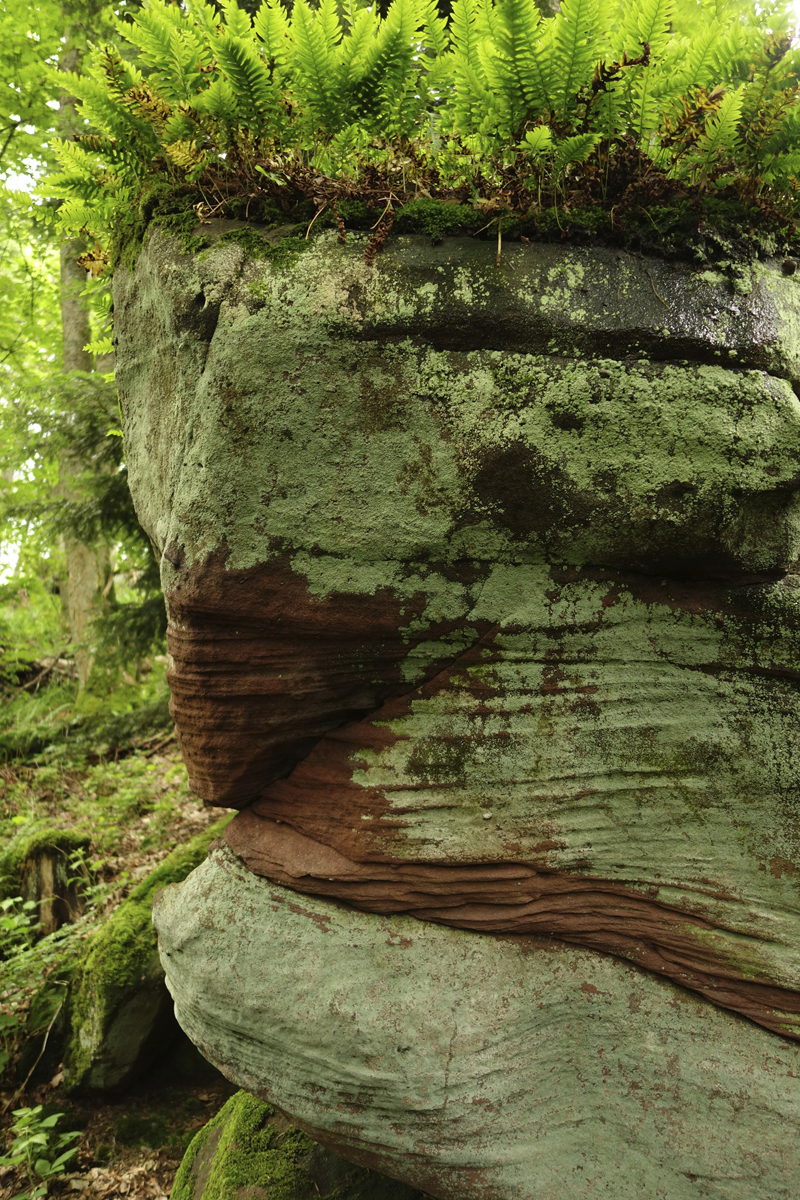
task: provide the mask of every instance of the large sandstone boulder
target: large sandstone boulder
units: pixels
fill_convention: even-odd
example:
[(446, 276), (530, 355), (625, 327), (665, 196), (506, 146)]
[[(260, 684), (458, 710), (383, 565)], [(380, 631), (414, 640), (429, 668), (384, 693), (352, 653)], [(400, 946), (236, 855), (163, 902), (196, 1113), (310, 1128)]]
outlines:
[(254, 875), (223, 845), (183, 884), (160, 892), (154, 911), (178, 1020), (207, 1057), (244, 1087), (291, 1115), (299, 1126), (333, 1150), (409, 1182), (433, 1196), (465, 1200), (567, 1200), (607, 1195), (619, 1200), (722, 1198), (726, 1200), (796, 1200), (800, 1175), (800, 1141), (794, 1136), (800, 1104), (800, 1046), (766, 1032), (674, 985), (612, 957), (543, 939), (481, 936), (404, 916), (380, 917), (297, 895)]
[[(683, 264), (633, 258), (620, 251), (514, 244), (496, 266), (494, 247), (473, 239), (397, 238), (371, 268), (363, 264), (364, 237), (284, 243), (228, 229), (205, 254), (189, 256), (162, 233), (151, 236), (133, 272), (115, 277), (117, 353), (131, 485), (141, 519), (160, 549), (169, 616), (173, 708), (192, 784), (209, 801), (242, 809), (224, 835), (244, 871), (272, 882), (247, 918), (262, 950), (252, 952), (288, 1021), (317, 923), (329, 930), (330, 957), (315, 976), (344, 969), (349, 936), (340, 904), (360, 911), (358, 945), (382, 947), (385, 915), (413, 913), (420, 933), (494, 965), (500, 990), (485, 997), (487, 1029), (524, 956), (538, 998), (555, 974), (576, 973), (607, 995), (597, 1044), (605, 1055), (621, 1029), (667, 1039), (660, 1013), (685, 988), (671, 1035), (677, 1058), (719, 1054), (720, 1072), (696, 1070), (697, 1114), (736, 1088), (725, 1058), (742, 1037), (756, 1075), (800, 1033), (800, 765), (794, 748), (800, 710), (800, 401), (800, 283), (766, 262), (735, 278)], [(279, 1044), (268, 1030), (272, 1010), (233, 1006), (236, 1058), (219, 1007), (207, 1021), (190, 1015), (202, 1008), (212, 923), (188, 883), (158, 917), (165, 947), (190, 920), (199, 949), (180, 970), (166, 959), (181, 1021), (233, 1078), (283, 1106), (268, 1080), (304, 1052), (284, 1022)], [(379, 1158), (416, 1144), (414, 1084), (392, 1075), (361, 1133), (342, 1127), (342, 1145)], [(492, 1134), (480, 1141), (481, 1195), (535, 1196), (531, 1173), (513, 1174), (507, 1161), (536, 1161), (536, 1132), (519, 1104), (512, 1143)], [(465, 1197), (468, 1152), (443, 1150), (451, 1097), (447, 1083), (420, 1151), (433, 1195)], [(491, 1067), (500, 1099), (544, 1087), (551, 1068), (513, 1041), (497, 1043)], [(333, 1080), (350, 1078), (353, 1048), (341, 1037), (327, 1048), (330, 1075), (312, 1119), (292, 1092), (286, 1110), (322, 1130), (339, 1120)], [(454, 1023), (436, 983), (435, 954), (415, 961), (412, 989), (443, 1035)], [(618, 1132), (659, 1085), (645, 1071), (609, 1126), (609, 1163), (625, 1147)], [(276, 929), (262, 919), (264, 895), (316, 895), (293, 902), (314, 914), (283, 959), (293, 908), (276, 901)], [(644, 968), (650, 1017), (631, 1023), (622, 965), (611, 954)], [(376, 1062), (398, 1042), (388, 1007), (374, 1022)], [(665, 1165), (654, 1128), (644, 1123), (636, 1152)], [(390, 994), (407, 986), (380, 960), (372, 984)], [(596, 1090), (558, 1092), (587, 1120)], [(746, 1155), (754, 1144), (744, 1117), (726, 1131)], [(427, 1061), (445, 1072), (449, 1051), (440, 1037)], [(565, 1166), (560, 1197), (585, 1194)], [(558, 939), (554, 969), (537, 939)], [(223, 890), (231, 876), (219, 869), (202, 877)], [(249, 1042), (266, 1048), (251, 1072)], [(567, 1057), (569, 1041), (553, 1040), (553, 1054)], [(529, 1072), (517, 1094), (514, 1071)]]

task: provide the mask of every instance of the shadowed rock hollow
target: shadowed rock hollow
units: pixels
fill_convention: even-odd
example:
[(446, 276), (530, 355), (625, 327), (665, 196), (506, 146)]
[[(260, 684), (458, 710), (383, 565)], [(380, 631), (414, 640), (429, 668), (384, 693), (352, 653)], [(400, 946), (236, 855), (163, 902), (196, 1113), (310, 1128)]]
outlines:
[[(162, 898), (158, 919), (168, 979), (183, 1026), (215, 1063), (340, 1150), (442, 1197), (584, 1197), (598, 1179), (624, 1197), (646, 1194), (788, 1198), (800, 1151), (751, 1156), (755, 1131), (796, 1118), (800, 1067), (800, 770), (796, 749), (800, 624), (800, 402), (800, 285), (771, 264), (756, 264), (745, 281), (620, 252), (515, 244), (496, 267), (491, 247), (471, 239), (397, 238), (370, 269), (357, 235), (344, 246), (324, 234), (301, 253), (252, 259), (231, 239), (193, 257), (155, 233), (132, 272), (115, 276), (115, 328), (130, 480), (140, 517), (162, 553), (175, 718), (194, 789), (211, 802), (241, 808), (210, 863)], [(577, 1043), (594, 1063), (618, 1052), (642, 1069), (619, 1095), (601, 1154), (590, 1135), (606, 1086), (569, 1057)], [(696, 1150), (692, 1169), (669, 1164), (669, 1143), (702, 1120), (730, 1153)], [(525, 1033), (496, 1036), (518, 985)], [(665, 1045), (693, 1092), (664, 1091)], [(648, 1161), (626, 1190), (615, 1175), (622, 1154)], [(333, 1030), (343, 1011), (365, 1035), (359, 1052)], [(737, 1071), (762, 1080), (740, 1107), (710, 1097), (740, 1095)], [(636, 1123), (657, 1097), (673, 1132)], [(445, 1133), (451, 1120), (467, 1124), (471, 1146)], [(422, 1068), (403, 1056), (428, 1039)], [(355, 944), (360, 965), (338, 967)]]

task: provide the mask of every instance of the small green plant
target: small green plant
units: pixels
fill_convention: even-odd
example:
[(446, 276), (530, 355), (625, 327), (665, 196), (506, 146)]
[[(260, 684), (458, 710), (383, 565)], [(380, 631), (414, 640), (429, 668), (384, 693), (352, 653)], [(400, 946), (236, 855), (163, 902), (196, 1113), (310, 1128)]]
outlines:
[(0, 959), (6, 959), (20, 950), (32, 946), (37, 928), (38, 901), (33, 900), (25, 900), (20, 896), (6, 898), (0, 902)]
[(47, 1194), (49, 1182), (65, 1172), (67, 1165), (78, 1151), (70, 1144), (79, 1136), (79, 1132), (56, 1132), (55, 1128), (63, 1113), (59, 1113), (43, 1116), (43, 1106), (25, 1107), (13, 1111), (14, 1121), (11, 1128), (12, 1140), (9, 1151), (0, 1157), (0, 1165), (14, 1167), (27, 1173), (29, 1187), (13, 1196), (10, 1200), (38, 1200)]
[(800, 214), (800, 53), (794, 41), (791, 8), (774, 0), (562, 0), (557, 14), (544, 18), (533, 0), (454, 0), (449, 21), (440, 16), (434, 0), (392, 0), (384, 17), (364, 0), (294, 0), (290, 15), (280, 0), (263, 0), (253, 19), (232, 0), (213, 7), (199, 0), (177, 5), (152, 0), (119, 23), (120, 45), (98, 47), (89, 75), (60, 77), (81, 103), (87, 131), (59, 148), (63, 172), (48, 182), (47, 191), (65, 198), (59, 216), (65, 227), (107, 241), (115, 229), (135, 239), (157, 212), (188, 234), (199, 216), (228, 215), (271, 220), (305, 200), (318, 229), (329, 221), (344, 231), (343, 205), (361, 199), (379, 216), (373, 241), (380, 248), (401, 206), (425, 198), (468, 204), (490, 224), (549, 210), (595, 205), (621, 221), (628, 210), (685, 200), (694, 208), (695, 229), (706, 211), (733, 204), (745, 225), (760, 221), (792, 231)]

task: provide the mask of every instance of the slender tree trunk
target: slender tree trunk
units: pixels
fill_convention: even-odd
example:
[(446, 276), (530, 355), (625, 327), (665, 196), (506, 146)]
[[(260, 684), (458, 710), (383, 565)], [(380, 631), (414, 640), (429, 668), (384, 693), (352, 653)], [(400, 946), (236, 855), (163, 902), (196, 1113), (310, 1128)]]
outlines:
[[(79, 686), (84, 687), (91, 671), (93, 655), (89, 641), (93, 620), (104, 604), (106, 586), (110, 571), (110, 556), (108, 547), (87, 545), (68, 534), (65, 539), (67, 569), (66, 604), (72, 641), (75, 649)], [(94, 366), (92, 356), (83, 349), (91, 337), (88, 310), (80, 294), (85, 286), (86, 272), (76, 261), (85, 248), (79, 243), (71, 240), (61, 247), (61, 310), (63, 341), (63, 367), (65, 372), (76, 370), (91, 371)], [(67, 498), (74, 493), (74, 480), (84, 466), (71, 455), (63, 455), (59, 464), (59, 492)]]

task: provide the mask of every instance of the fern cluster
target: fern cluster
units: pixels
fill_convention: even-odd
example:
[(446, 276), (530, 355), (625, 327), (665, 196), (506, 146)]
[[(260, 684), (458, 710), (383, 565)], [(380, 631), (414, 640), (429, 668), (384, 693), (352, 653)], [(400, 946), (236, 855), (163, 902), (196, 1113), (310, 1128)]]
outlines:
[(232, 0), (217, 9), (200, 0), (149, 0), (132, 21), (119, 21), (119, 45), (96, 48), (88, 73), (61, 81), (81, 103), (87, 133), (58, 147), (61, 172), (47, 182), (46, 191), (63, 199), (59, 217), (69, 231), (89, 233), (101, 243), (147, 189), (165, 182), (202, 216), (244, 202), (247, 215), (257, 215), (264, 202), (308, 196), (321, 208), (355, 195), (385, 206), (386, 217), (414, 197), (454, 199), (484, 211), (524, 214), (555, 203), (568, 208), (590, 200), (611, 210), (648, 198), (690, 197), (701, 208), (705, 197), (732, 196), (793, 229), (800, 214), (800, 51), (794, 45), (786, 4), (719, 0), (564, 0), (556, 14), (545, 18), (532, 0), (454, 0), (449, 21), (440, 16), (435, 0), (392, 0), (384, 17), (360, 0), (294, 0), (289, 13), (279, 0), (264, 0), (253, 19)]

